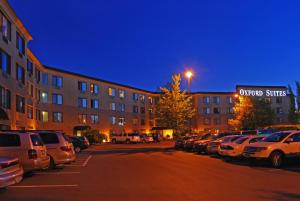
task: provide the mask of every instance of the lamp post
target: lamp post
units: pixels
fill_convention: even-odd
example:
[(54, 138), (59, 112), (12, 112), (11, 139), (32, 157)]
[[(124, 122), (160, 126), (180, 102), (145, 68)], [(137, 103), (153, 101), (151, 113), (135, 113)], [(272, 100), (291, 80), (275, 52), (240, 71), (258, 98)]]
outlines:
[(185, 74), (186, 77), (188, 82), (188, 91), (189, 95), (191, 91), (190, 89), (190, 85), (191, 79), (193, 75), (193, 73), (191, 71), (187, 71)]

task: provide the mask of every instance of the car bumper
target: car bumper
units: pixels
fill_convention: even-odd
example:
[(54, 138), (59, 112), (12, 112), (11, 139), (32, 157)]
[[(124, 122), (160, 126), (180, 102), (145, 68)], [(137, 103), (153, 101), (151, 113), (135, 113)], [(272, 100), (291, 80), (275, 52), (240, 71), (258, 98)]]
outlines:
[(264, 152), (243, 152), (243, 157), (248, 158), (255, 158), (259, 159), (268, 158), (268, 153)]
[(213, 154), (219, 153), (218, 152), (218, 146), (210, 146), (212, 147), (208, 146), (207, 149), (208, 153)]
[(44, 158), (40, 158), (35, 160), (28, 160), (26, 163), (22, 164), (23, 168), (24, 168), (24, 172), (28, 172), (36, 170), (45, 169), (47, 169), (49, 167), (50, 161), (50, 157), (48, 156)]
[(219, 154), (222, 156), (237, 157), (239, 157), (243, 155), (241, 154), (243, 153), (232, 150), (219, 150)]
[(63, 156), (62, 156), (58, 159), (56, 159), (55, 164), (57, 165), (70, 163), (75, 161), (76, 159), (76, 155), (74, 154), (67, 154)]
[(5, 188), (5, 187), (19, 183), (23, 178), (23, 172), (24, 174), (22, 167), (19, 167), (19, 168), (11, 170), (11, 171), (6, 172), (2, 174), (0, 174), (0, 188)]

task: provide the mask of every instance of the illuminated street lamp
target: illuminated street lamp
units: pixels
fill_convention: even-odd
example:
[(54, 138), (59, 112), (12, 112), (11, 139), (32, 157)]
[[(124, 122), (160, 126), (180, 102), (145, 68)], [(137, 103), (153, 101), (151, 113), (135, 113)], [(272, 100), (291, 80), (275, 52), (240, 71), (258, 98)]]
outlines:
[(185, 74), (186, 77), (188, 81), (188, 93), (192, 92), (190, 90), (190, 85), (191, 79), (193, 75), (194, 74), (190, 71), (187, 71)]

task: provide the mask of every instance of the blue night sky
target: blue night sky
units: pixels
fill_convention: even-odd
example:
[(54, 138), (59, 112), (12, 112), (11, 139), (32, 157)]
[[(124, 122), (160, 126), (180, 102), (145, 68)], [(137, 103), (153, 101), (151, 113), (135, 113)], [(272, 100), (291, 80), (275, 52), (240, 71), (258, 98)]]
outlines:
[(233, 91), (236, 84), (273, 85), (281, 85), (294, 84), (295, 80), (300, 80), (300, 1), (294, 0), (285, 1), (269, 0), (167, 0), (84, 0), (45, 0), (41, 1), (33, 0), (10, 0), (11, 4), (20, 18), (31, 33), (34, 39), (29, 46), (37, 56), (44, 64), (83, 74), (99, 77), (99, 78), (149, 90), (154, 90), (168, 81), (173, 73), (182, 73), (186, 68), (191, 68), (195, 71), (196, 75), (192, 82), (192, 91)]

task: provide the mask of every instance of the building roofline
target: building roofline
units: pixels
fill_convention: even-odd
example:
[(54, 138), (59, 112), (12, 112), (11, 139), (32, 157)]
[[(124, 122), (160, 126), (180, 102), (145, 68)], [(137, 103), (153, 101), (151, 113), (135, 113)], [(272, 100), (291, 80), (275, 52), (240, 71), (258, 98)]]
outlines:
[(203, 91), (199, 92), (192, 92), (190, 93), (194, 95), (201, 94), (226, 94), (231, 95), (237, 93), (235, 92), (206, 92)]
[[(1, 0), (2, 4), (6, 7), (8, 12), (9, 12), (10, 15), (12, 15), (13, 19), (10, 19), (14, 21), (17, 26), (17, 30), (18, 28), (22, 33), (28, 42), (29, 41), (33, 39), (31, 34), (30, 33), (26, 28), (25, 26), (17, 15), (16, 13), (8, 1), (9, 0)], [(2, 12), (6, 12), (2, 9), (1, 8)]]
[(124, 84), (122, 84), (110, 81), (101, 79), (94, 77), (77, 73), (65, 70), (60, 69), (55, 67), (44, 65), (43, 66), (47, 69), (55, 71), (72, 75), (84, 78), (109, 84), (116, 85), (122, 87), (129, 88), (134, 90), (141, 91), (147, 93), (156, 94), (160, 94), (157, 92), (150, 91), (148, 90), (142, 89), (128, 85)]
[(267, 86), (253, 85), (236, 85), (236, 88), (240, 88), (244, 87), (248, 88), (252, 87), (253, 88), (283, 88), (287, 89), (287, 87), (285, 86), (280, 85), (282, 86), (273, 86), (275, 85), (271, 86)]

